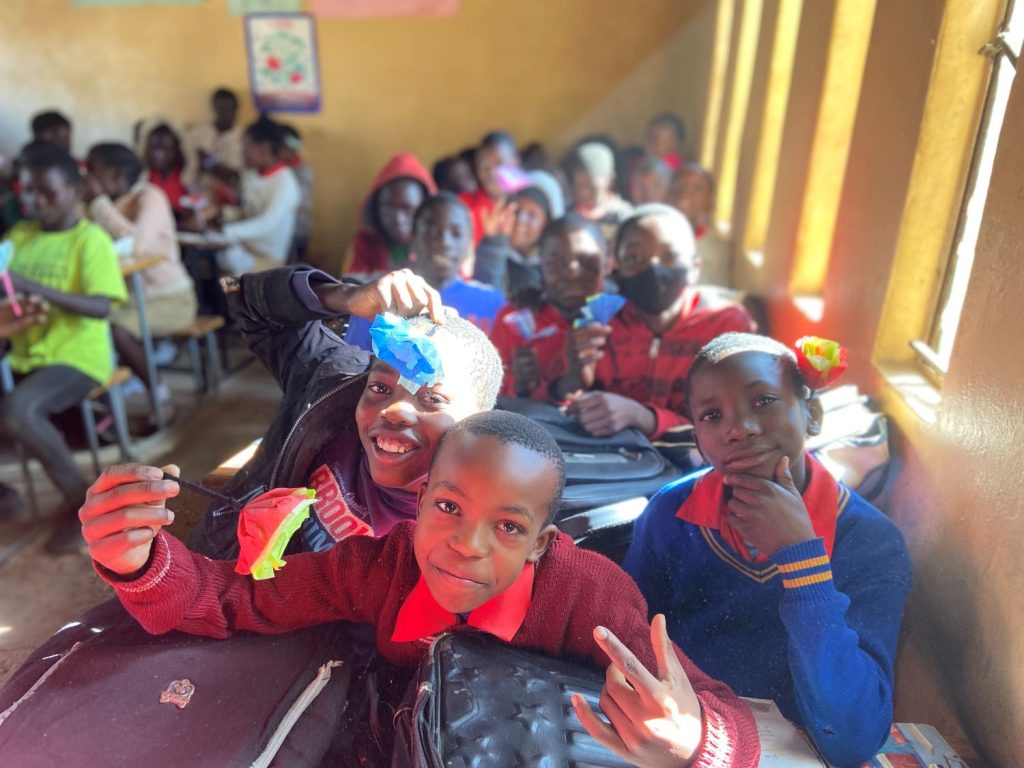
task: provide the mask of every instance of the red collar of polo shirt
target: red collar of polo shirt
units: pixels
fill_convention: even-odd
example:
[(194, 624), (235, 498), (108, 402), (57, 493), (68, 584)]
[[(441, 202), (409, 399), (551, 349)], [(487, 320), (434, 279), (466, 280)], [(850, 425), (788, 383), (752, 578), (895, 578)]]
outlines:
[[(493, 635), (506, 642), (510, 641), (521, 627), (531, 603), (536, 564), (528, 563), (510, 587), (492, 599), (470, 612), (467, 621), (469, 625)], [(422, 575), (399, 610), (391, 640), (395, 642), (409, 642), (436, 635), (457, 624), (459, 617), (437, 604)]]
[(285, 163), (281, 162), (278, 162), (259, 173), (261, 177), (266, 177), (272, 175), (278, 171), (283, 169), (287, 167)]
[[(722, 538), (734, 551), (744, 556), (748, 561), (761, 562), (768, 558), (760, 553), (757, 558), (752, 558), (742, 537), (729, 523), (724, 495), (725, 486), (723, 475), (713, 470), (698, 480), (690, 495), (676, 513), (676, 517), (699, 526), (719, 530)], [(827, 554), (831, 556), (835, 538), (838, 502), (838, 486), (835, 480), (821, 464), (809, 454), (805, 453), (805, 465), (810, 479), (802, 496), (815, 534), (823, 539)]]

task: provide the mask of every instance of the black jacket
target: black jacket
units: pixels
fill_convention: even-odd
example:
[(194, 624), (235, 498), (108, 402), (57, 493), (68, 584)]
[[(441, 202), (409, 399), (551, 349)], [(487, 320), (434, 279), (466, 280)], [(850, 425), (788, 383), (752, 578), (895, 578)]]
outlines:
[[(321, 321), (334, 317), (324, 310), (313, 311), (299, 299), (299, 293), (312, 296), (309, 285), (338, 282), (323, 272), (304, 267), (276, 269), (242, 276), (240, 290), (227, 296), (231, 312), (252, 352), (277, 380), (283, 392), (283, 400), (255, 455), (233, 478), (223, 492), (238, 499), (275, 487), (297, 487), (305, 484), (313, 460), (327, 440), (349, 429), (355, 434), (354, 408), (363, 390), (371, 353), (346, 344)], [(213, 504), (188, 539), (189, 548), (214, 559), (231, 559), (237, 556), (237, 511)]]

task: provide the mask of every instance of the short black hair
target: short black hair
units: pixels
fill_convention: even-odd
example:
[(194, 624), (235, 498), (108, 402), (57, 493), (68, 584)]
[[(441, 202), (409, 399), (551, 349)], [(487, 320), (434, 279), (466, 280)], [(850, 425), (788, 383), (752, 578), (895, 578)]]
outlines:
[(537, 422), (523, 415), (511, 411), (495, 410), (472, 415), (451, 426), (442, 437), (432, 459), (431, 470), (450, 436), (460, 433), (496, 438), (501, 445), (516, 445), (527, 449), (547, 459), (557, 473), (556, 487), (551, 499), (544, 525), (551, 523), (559, 509), (566, 478), (564, 454), (552, 434)]
[(504, 145), (510, 147), (514, 153), (519, 151), (515, 140), (511, 134), (502, 130), (496, 130), (485, 134), (480, 143), (479, 148), (481, 149), (500, 146)]
[(561, 217), (550, 221), (544, 229), (539, 242), (541, 244), (550, 237), (567, 233), (574, 230), (583, 230), (590, 234), (598, 243), (606, 257), (609, 255), (607, 241), (598, 223), (576, 212), (570, 211)]
[(663, 125), (671, 128), (680, 142), (684, 141), (686, 133), (685, 124), (681, 117), (675, 113), (667, 111), (658, 114), (651, 118), (649, 122), (649, 126), (659, 125)]
[(427, 198), (416, 210), (413, 221), (413, 228), (415, 229), (424, 215), (433, 208), (443, 204), (451, 205), (462, 211), (471, 228), (472, 226), (472, 220), (470, 212), (467, 206), (461, 201), (457, 195), (447, 191), (441, 191)]
[(227, 99), (233, 102), (233, 104), (237, 107), (239, 102), (236, 93), (232, 90), (225, 87), (219, 87), (211, 94), (211, 104), (219, 99)]
[(38, 113), (31, 118), (31, 132), (34, 139), (38, 140), (41, 135), (48, 131), (61, 128), (71, 129), (71, 122), (67, 117), (58, 111), (52, 110)]
[(438, 188), (444, 190), (449, 190), (448, 177), (457, 163), (465, 161), (459, 156), (452, 155), (444, 157), (436, 161), (432, 168), (432, 176)]
[(72, 184), (77, 184), (81, 182), (81, 175), (77, 161), (65, 150), (50, 142), (44, 141), (33, 141), (24, 147), (20, 154), (21, 167), (33, 171), (47, 171), (51, 169), (57, 169), (64, 177), (66, 181)]
[(780, 342), (770, 337), (752, 333), (730, 332), (719, 335), (702, 347), (696, 354), (686, 376), (684, 407), (687, 416), (693, 423), (693, 417), (690, 405), (690, 384), (696, 373), (709, 366), (717, 364), (734, 354), (751, 351), (766, 353), (776, 358), (790, 382), (797, 397), (807, 399), (814, 395), (800, 371), (794, 351)]
[[(470, 368), (470, 377), (477, 395), (478, 405), (484, 411), (494, 408), (504, 377), (504, 369), (499, 353), (484, 332), (467, 320), (459, 316), (455, 309), (445, 308), (445, 323), (439, 327), (437, 332), (451, 335), (463, 352), (465, 359), (472, 361)], [(413, 328), (430, 329), (436, 327), (428, 315), (419, 315), (409, 319), (409, 323)]]
[(101, 143), (93, 146), (89, 151), (86, 160), (88, 166), (98, 163), (121, 172), (125, 177), (129, 185), (135, 185), (142, 171), (142, 163), (136, 154), (127, 146), (119, 143)]
[(625, 235), (630, 229), (638, 226), (645, 220), (651, 218), (666, 218), (675, 229), (674, 233), (677, 237), (677, 242), (673, 243), (673, 248), (678, 255), (686, 260), (688, 264), (692, 265), (696, 259), (696, 241), (692, 226), (684, 214), (674, 207), (661, 203), (648, 203), (636, 207), (630, 215), (620, 223), (616, 231), (614, 249), (617, 257), (619, 246)]
[(276, 154), (279, 152), (284, 142), (284, 133), (278, 123), (265, 116), (261, 116), (259, 119), (249, 125), (246, 129), (245, 134), (255, 143), (261, 144), (265, 143), (270, 145), (272, 151)]
[(301, 139), (301, 135), (297, 128), (294, 125), (286, 123), (278, 123), (279, 128), (283, 135)]
[[(665, 181), (670, 181), (673, 175), (672, 171), (667, 164), (661, 158), (649, 155), (645, 155), (638, 159), (635, 169), (637, 173), (645, 173), (652, 172), (657, 174), (662, 177)], [(689, 164), (683, 167), (689, 168)]]

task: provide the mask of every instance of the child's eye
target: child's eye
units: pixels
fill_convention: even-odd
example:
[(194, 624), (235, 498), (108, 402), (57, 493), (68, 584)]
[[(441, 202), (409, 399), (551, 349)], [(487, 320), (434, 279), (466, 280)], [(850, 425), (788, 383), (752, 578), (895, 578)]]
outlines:
[(366, 384), (366, 388), (374, 394), (383, 395), (389, 394), (390, 388), (382, 383), (374, 382)]
[(427, 391), (420, 395), (420, 400), (425, 404), (432, 407), (437, 407), (446, 405), (448, 402), (446, 398), (434, 392)]
[(525, 529), (521, 525), (509, 520), (505, 520), (498, 523), (498, 528), (502, 533), (510, 535), (520, 535), (525, 533)]
[(699, 420), (702, 422), (710, 422), (716, 420), (720, 417), (720, 412), (716, 410), (712, 410), (703, 413), (699, 415)]
[(773, 395), (764, 395), (755, 399), (754, 404), (758, 407), (763, 407), (769, 405), (779, 399)]
[(457, 515), (459, 511), (458, 506), (453, 502), (441, 499), (435, 502), (435, 506), (443, 513), (447, 515)]

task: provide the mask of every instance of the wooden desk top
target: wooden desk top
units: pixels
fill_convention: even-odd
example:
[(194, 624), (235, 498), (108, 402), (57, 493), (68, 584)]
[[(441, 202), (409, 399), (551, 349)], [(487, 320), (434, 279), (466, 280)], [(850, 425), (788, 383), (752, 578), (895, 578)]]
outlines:
[(121, 264), (121, 273), (123, 277), (127, 277), (131, 275), (145, 270), (160, 263), (167, 258), (164, 256), (153, 256), (131, 261), (127, 263)]

